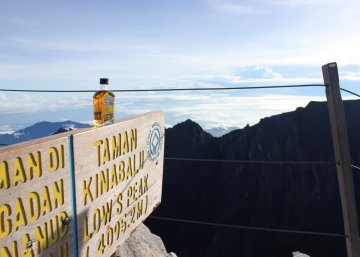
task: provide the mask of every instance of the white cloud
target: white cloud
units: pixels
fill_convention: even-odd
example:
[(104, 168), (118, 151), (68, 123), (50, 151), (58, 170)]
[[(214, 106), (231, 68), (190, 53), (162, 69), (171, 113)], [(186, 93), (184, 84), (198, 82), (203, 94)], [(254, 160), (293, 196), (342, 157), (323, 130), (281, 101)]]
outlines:
[(298, 107), (307, 105), (308, 101), (324, 101), (325, 97), (282, 95), (250, 96), (242, 96), (218, 95), (212, 97), (212, 100), (207, 102), (199, 101), (194, 102), (193, 104), (179, 107), (171, 107), (166, 109), (166, 112), (175, 116), (180, 120), (188, 117), (202, 124), (206, 124), (206, 127), (217, 127), (221, 125), (228, 127), (242, 127), (248, 124), (252, 125), (257, 123), (262, 118), (281, 113), (294, 110)]
[(139, 39), (133, 38), (120, 39), (116, 37), (109, 37), (101, 39), (91, 38), (81, 39), (77, 38), (69, 39), (50, 39), (45, 37), (41, 39), (27, 38), (20, 36), (7, 36), (6, 38), (9, 44), (16, 47), (21, 48), (34, 50), (55, 51), (64, 51), (76, 53), (94, 53), (98, 54), (103, 53), (123, 53), (127, 51), (145, 52), (152, 53), (158, 53), (167, 47), (161, 44), (155, 44), (147, 43), (149, 44), (139, 43)]
[(321, 6), (325, 4), (329, 5), (336, 4), (352, 3), (356, 3), (357, 0), (269, 0), (267, 1), (257, 0), (204, 0), (207, 4), (216, 10), (221, 11), (225, 13), (241, 14), (250, 13), (266, 13), (270, 11), (269, 7), (273, 5), (277, 7), (289, 7), (291, 8), (296, 7)]
[(128, 96), (123, 98), (125, 99), (119, 102), (116, 109), (123, 115), (132, 115), (147, 112), (155, 109), (164, 111), (167, 119), (167, 123), (173, 125), (186, 119), (190, 118), (207, 128), (223, 126), (228, 127), (242, 127), (247, 124), (254, 125), (262, 118), (281, 113), (294, 110), (298, 107), (307, 105), (309, 101), (326, 101), (326, 96), (277, 94), (257, 95), (256, 94), (249, 96), (225, 92), (209, 92), (201, 94), (197, 94), (182, 92), (176, 95), (169, 93), (164, 94)]
[[(254, 125), (262, 118), (294, 110), (298, 107), (303, 107), (307, 105), (309, 101), (326, 101), (325, 96), (295, 94), (280, 94), (273, 90), (268, 94), (255, 92), (251, 96), (238, 91), (206, 91), (204, 92), (177, 92), (155, 93), (116, 93), (116, 118), (118, 119), (155, 110), (161, 110), (165, 112), (167, 125), (170, 126), (189, 118), (199, 123), (204, 127), (209, 128), (222, 126), (227, 127), (243, 127), (247, 124)], [(30, 113), (33, 120), (38, 120), (37, 116), (41, 117), (42, 113), (51, 111), (53, 120), (56, 120), (56, 116), (66, 118), (64, 111), (71, 111), (76, 121), (82, 121), (86, 123), (92, 123), (88, 120), (92, 115), (92, 100), (91, 95), (74, 97), (67, 99), (59, 100), (42, 97), (36, 97), (29, 95), (23, 95), (15, 99), (6, 96), (3, 103), (0, 107), (0, 115), (10, 114), (15, 115), (18, 113)], [(354, 99), (350, 97), (344, 97), (344, 99)], [(11, 130), (4, 126), (3, 130)], [(6, 125), (11, 127), (11, 123)]]
[(234, 85), (238, 85), (244, 83), (254, 83), (258, 84), (275, 83), (282, 83), (291, 84), (296, 85), (294, 84), (305, 83), (303, 84), (310, 83), (323, 83), (322, 79), (320, 78), (297, 77), (293, 78), (280, 78), (282, 77), (276, 78), (243, 78), (236, 76), (218, 76), (220, 77), (213, 78), (208, 80), (209, 83), (219, 84), (226, 83), (230, 83)]
[(15, 132), (15, 129), (8, 125), (2, 125), (4, 126), (0, 126), (0, 134), (11, 134)]
[(2, 102), (6, 100), (6, 95), (4, 93), (0, 93), (0, 101)]
[(15, 17), (12, 19), (12, 23), (13, 22), (18, 25), (28, 27), (34, 26), (33, 25), (36, 23), (32, 20), (27, 19), (20, 17)]
[(17, 26), (18, 27), (23, 27), (27, 28), (32, 27), (37, 24), (36, 20), (32, 18), (31, 19), (20, 16), (16, 16), (6, 17), (6, 15), (5, 13), (0, 19), (3, 23), (8, 23), (6, 24), (11, 25), (13, 24)]
[(206, 93), (199, 95), (195, 95), (188, 91), (189, 92), (184, 91), (184, 92), (161, 93), (152, 93), (154, 92), (146, 93), (140, 93), (142, 94), (136, 93), (125, 93), (120, 97), (122, 98), (126, 101), (130, 100), (131, 101), (142, 101), (146, 103), (148, 101), (165, 101), (163, 100), (170, 101), (200, 101), (198, 100), (205, 101), (206, 101), (212, 98), (211, 94)]
[(299, 5), (319, 4), (324, 2), (324, 0), (274, 0), (270, 2), (272, 3), (279, 4), (288, 6)]
[(244, 0), (240, 3), (239, 1), (223, 0), (207, 0), (207, 2), (209, 5), (217, 10), (228, 13), (240, 14), (244, 13), (248, 13), (253, 11), (253, 8), (248, 4), (250, 3), (244, 4)]
[(339, 75), (340, 79), (341, 80), (358, 81), (360, 81), (360, 71), (343, 71), (342, 73), (341, 71)]
[(222, 85), (225, 84), (239, 85), (244, 84), (248, 85), (250, 83), (255, 85), (259, 84), (266, 85), (274, 84), (276, 83), (280, 85), (285, 83), (294, 85), (297, 84), (301, 84), (322, 83), (323, 81), (320, 76), (316, 77), (312, 74), (307, 77), (305, 76), (294, 76), (290, 77), (282, 74), (282, 73), (274, 71), (271, 67), (267, 66), (259, 65), (254, 65), (256, 66), (245, 67), (238, 69), (234, 69), (234, 71), (227, 74), (223, 74), (212, 76), (211, 75), (202, 77), (202, 81), (212, 84)]
[(342, 4), (350, 2), (356, 2), (356, 0), (270, 0), (271, 3), (279, 4), (285, 6), (290, 6), (309, 5), (315, 5), (330, 4), (337, 3)]
[[(18, 37), (14, 37), (6, 44), (14, 46), (31, 56), (35, 54), (42, 53), (37, 59), (29, 60), (24, 57), (18, 58), (19, 62), (11, 58), (8, 62), (4, 57), (0, 68), (0, 79), (11, 79), (15, 78), (26, 79), (82, 79), (103, 74), (110, 74), (112, 78), (154, 80), (162, 81), (167, 80), (178, 81), (182, 79), (188, 79), (187, 74), (196, 74), (197, 78), (205, 74), (218, 74), (231, 73), (233, 67), (257, 65), (264, 71), (261, 78), (280, 79), (279, 74), (275, 74), (269, 67), (276, 65), (315, 65), (320, 67), (327, 62), (336, 61), (340, 64), (359, 64), (360, 52), (354, 50), (355, 45), (360, 45), (360, 37), (351, 30), (347, 35), (342, 35), (333, 40), (328, 33), (318, 33), (304, 32), (299, 36), (295, 29), (281, 32), (273, 32), (275, 38), (284, 38), (280, 42), (269, 39), (264, 35), (260, 35), (256, 42), (251, 39), (238, 41), (235, 37), (230, 39), (235, 41), (226, 47), (217, 47), (213, 49), (207, 49), (208, 43), (204, 48), (197, 51), (190, 48), (188, 51), (180, 51), (177, 45), (162, 43), (139, 43), (140, 40), (133, 39), (121, 40), (114, 38), (108, 39), (103, 42), (91, 40), (37, 40)], [(53, 57), (47, 59), (48, 54)]]
[(74, 109), (87, 107), (92, 105), (92, 99), (88, 97), (84, 96), (80, 96), (66, 97), (66, 95), (61, 95), (51, 96), (44, 94), (25, 94), (17, 95), (11, 94), (11, 97), (4, 94), (0, 94), (0, 98), (2, 103), (0, 106), (0, 114), (10, 114), (29, 113), (33, 113), (47, 111), (69, 110)]

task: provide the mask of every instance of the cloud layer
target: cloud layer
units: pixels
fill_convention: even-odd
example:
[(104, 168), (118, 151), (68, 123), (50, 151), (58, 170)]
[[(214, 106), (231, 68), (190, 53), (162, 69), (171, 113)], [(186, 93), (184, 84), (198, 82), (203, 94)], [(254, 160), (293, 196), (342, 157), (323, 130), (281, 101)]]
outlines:
[[(282, 112), (294, 110), (296, 107), (305, 106), (310, 100), (321, 101), (325, 98), (316, 96), (316, 97), (273, 94), (246, 96), (243, 95), (214, 92), (200, 94), (184, 93), (136, 94), (132, 93), (116, 95), (116, 117), (121, 118), (147, 112), (154, 110), (163, 110), (166, 114), (167, 123), (173, 125), (186, 119), (190, 118), (207, 128), (223, 126), (229, 127), (230, 126), (242, 127), (248, 124), (254, 124), (264, 117), (274, 115)], [(92, 105), (91, 98), (83, 96), (70, 98), (66, 100), (56, 101), (41, 100), (36, 102), (32, 96), (23, 95), (18, 103), (2, 95), (3, 103), (7, 106), (0, 109), (0, 115), (5, 119), (10, 116), (14, 117), (31, 116), (33, 123), (41, 118), (46, 113), (51, 115), (59, 120), (63, 120), (69, 118), (79, 121), (88, 120), (92, 119)], [(74, 117), (67, 117), (70, 111)], [(9, 130), (9, 126), (2, 129)], [(49, 106), (45, 109), (44, 110), (44, 106)]]
[[(117, 1), (111, 0), (106, 4), (95, 0), (77, 1), (64, 0), (59, 2), (51, 1), (24, 2), (20, 5), (17, 1), (3, 1), (0, 5), (0, 60), (0, 76), (1, 88), (20, 89), (98, 89), (98, 77), (110, 77), (112, 89), (168, 88), (221, 87), (259, 85), (322, 84), (321, 65), (334, 61), (338, 62), (342, 86), (358, 92), (360, 76), (360, 53), (357, 49), (360, 44), (360, 0), (271, 0), (267, 1), (253, 0), (191, 0)], [(192, 92), (148, 94), (117, 94), (117, 113), (118, 117), (155, 109), (166, 110), (169, 124), (173, 124), (186, 118), (193, 118), (208, 127), (221, 125), (240, 126), (257, 122), (260, 118), (304, 106), (309, 100), (324, 100), (324, 92), (310, 89), (287, 89), (282, 91), (256, 91), (206, 92), (198, 93)], [(68, 95), (5, 93), (0, 93), (0, 114), (3, 124), (11, 127), (48, 118), (91, 120), (91, 94)]]

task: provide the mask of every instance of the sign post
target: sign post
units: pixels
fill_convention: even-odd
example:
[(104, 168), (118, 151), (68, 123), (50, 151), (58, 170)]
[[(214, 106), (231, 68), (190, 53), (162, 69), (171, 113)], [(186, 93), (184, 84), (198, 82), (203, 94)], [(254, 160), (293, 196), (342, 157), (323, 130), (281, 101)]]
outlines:
[(37, 141), (1, 148), (0, 155), (0, 257), (7, 257), (24, 256), (28, 257), (37, 256), (73, 256), (73, 238), (70, 219), (71, 211), (70, 179), (68, 157), (67, 137), (61, 136), (55, 136), (45, 141)]
[(326, 87), (326, 94), (328, 105), (334, 148), (335, 157), (337, 165), (336, 166), (340, 193), (346, 239), (347, 253), (348, 257), (360, 257), (359, 232), (356, 207), (354, 186), (351, 165), (351, 160), (349, 147), (345, 114), (340, 92), (338, 71), (336, 63), (330, 63), (323, 66), (322, 69), (324, 80)]
[(162, 178), (163, 168), (164, 130), (164, 115), (158, 111), (144, 116), (132, 119), (74, 135), (76, 204), (78, 216), (79, 252), (80, 257), (109, 256), (116, 251), (117, 246), (126, 240), (134, 229), (144, 220), (161, 201)]
[(118, 246), (126, 240), (137, 226), (145, 220), (161, 201), (164, 151), (164, 114), (160, 112), (153, 112), (123, 120), (108, 126), (80, 130), (48, 137), (38, 140), (7, 147), (0, 149), (0, 257), (11, 257), (57, 256), (65, 257), (72, 256), (91, 257), (112, 255)]

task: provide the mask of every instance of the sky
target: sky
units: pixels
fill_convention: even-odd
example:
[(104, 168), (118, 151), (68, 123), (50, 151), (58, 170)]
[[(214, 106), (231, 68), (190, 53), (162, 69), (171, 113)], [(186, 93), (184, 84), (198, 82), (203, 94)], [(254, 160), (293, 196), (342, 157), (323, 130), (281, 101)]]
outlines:
[[(360, 94), (360, 1), (356, 0), (147, 0), (79, 0), (75, 1), (35, 0), (1, 0), (0, 8), (0, 89), (95, 90), (99, 89), (99, 77), (110, 78), (110, 89), (140, 89), (257, 86), (306, 84), (323, 84), (321, 66), (331, 62), (337, 62), (342, 87)], [(306, 106), (309, 101), (326, 101), (324, 87), (311, 88), (215, 91), (190, 91), (155, 93), (116, 93), (116, 119), (155, 110), (165, 111), (167, 125), (170, 126), (190, 118), (206, 128), (223, 126), (228, 127), (242, 127), (255, 124), (262, 118)], [(15, 93), (0, 91), (0, 133), (8, 133), (43, 120), (58, 121), (71, 119), (80, 122), (92, 122), (92, 93)], [(356, 99), (351, 95), (343, 93), (343, 99)]]

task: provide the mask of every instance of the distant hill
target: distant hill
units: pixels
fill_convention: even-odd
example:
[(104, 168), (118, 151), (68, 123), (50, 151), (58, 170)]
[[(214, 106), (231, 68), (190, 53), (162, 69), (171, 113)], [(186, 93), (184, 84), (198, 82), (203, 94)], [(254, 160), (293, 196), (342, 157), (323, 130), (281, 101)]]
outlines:
[[(154, 215), (162, 217), (232, 225), (303, 231), (344, 234), (340, 199), (335, 164), (263, 164), (208, 162), (165, 160), (165, 164), (162, 203)], [(205, 131), (195, 122), (188, 120), (166, 130), (165, 157), (173, 157), (195, 159), (290, 161), (335, 162), (327, 106), (325, 102), (311, 102), (304, 108), (299, 108), (292, 112), (285, 113), (262, 119), (258, 124), (233, 131), (219, 138), (214, 137)], [(345, 238), (330, 236), (320, 236), (292, 233), (268, 232), (234, 228), (149, 219), (145, 222), (154, 233), (160, 235), (168, 249), (175, 252), (180, 256), (189, 257), (205, 256), (210, 257), (289, 257), (293, 251), (303, 252), (311, 256), (346, 257)], [(353, 164), (359, 166), (360, 162), (360, 101), (344, 101)], [(355, 186), (358, 200), (360, 200), (360, 172), (354, 172)]]
[(74, 129), (83, 128), (89, 127), (89, 125), (68, 120), (69, 121), (56, 122), (52, 122), (44, 121), (36, 123), (33, 125), (24, 129), (19, 130), (11, 134), (0, 134), (0, 144), (4, 145), (8, 145), (21, 142), (35, 139), (46, 136)]

